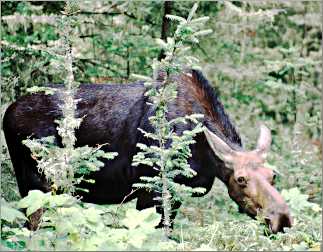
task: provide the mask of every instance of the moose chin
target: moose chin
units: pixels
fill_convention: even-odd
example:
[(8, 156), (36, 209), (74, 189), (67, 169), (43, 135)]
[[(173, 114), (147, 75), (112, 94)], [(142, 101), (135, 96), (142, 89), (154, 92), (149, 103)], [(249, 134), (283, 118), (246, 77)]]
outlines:
[[(292, 221), (288, 207), (284, 200), (274, 186), (275, 175), (273, 171), (265, 167), (264, 163), (271, 144), (271, 134), (269, 129), (263, 125), (260, 129), (260, 133), (256, 149), (249, 151), (244, 149), (240, 137), (225, 111), (215, 91), (199, 70), (186, 70), (172, 78), (177, 82), (177, 98), (169, 104), (168, 119), (195, 113), (204, 114), (203, 123), (206, 130), (195, 137), (196, 144), (191, 145), (192, 156), (189, 160), (190, 167), (196, 171), (196, 176), (189, 178), (179, 176), (175, 178), (176, 182), (192, 187), (202, 187), (206, 189), (205, 193), (193, 196), (202, 196), (209, 192), (216, 176), (227, 186), (229, 195), (239, 206), (240, 210), (253, 217), (260, 213), (264, 216), (273, 233), (283, 231), (284, 227), (291, 227)], [(127, 84), (100, 85), (90, 84), (80, 84), (75, 98), (80, 100), (77, 106), (76, 115), (84, 118), (80, 127), (76, 132), (77, 146), (104, 144), (102, 150), (118, 152), (118, 156), (113, 160), (103, 160), (105, 164), (99, 171), (91, 173), (88, 178), (95, 180), (93, 184), (86, 183), (79, 185), (88, 190), (88, 193), (78, 192), (84, 201), (100, 204), (114, 204), (121, 203), (128, 194), (127, 201), (137, 198), (137, 210), (155, 206), (162, 215), (162, 210), (155, 201), (156, 193), (143, 190), (138, 190), (131, 194), (133, 184), (139, 182), (141, 176), (155, 176), (157, 172), (150, 167), (143, 165), (135, 167), (131, 165), (133, 157), (138, 151), (136, 144), (143, 143), (149, 146), (153, 144), (150, 139), (145, 138), (138, 128), (148, 131), (153, 130), (148, 118), (155, 112), (153, 107), (147, 104), (147, 98), (144, 94), (146, 89), (142, 82)], [(30, 151), (21, 141), (28, 137), (39, 138), (54, 135), (57, 145), (61, 145), (61, 140), (57, 132), (55, 121), (63, 115), (60, 107), (61, 101), (58, 94), (50, 95), (38, 93), (21, 97), (6, 110), (3, 121), (3, 127), (7, 144), (13, 165), (21, 197), (27, 196), (29, 190), (36, 189), (49, 192), (50, 187), (44, 175), (38, 173), (36, 161), (32, 159)], [(189, 124), (185, 125), (180, 124), (174, 126), (174, 131), (179, 134), (186, 130), (190, 130), (195, 125)], [(175, 201), (172, 206), (173, 210), (179, 209), (181, 202)], [(172, 211), (172, 221), (175, 217), (177, 211)]]

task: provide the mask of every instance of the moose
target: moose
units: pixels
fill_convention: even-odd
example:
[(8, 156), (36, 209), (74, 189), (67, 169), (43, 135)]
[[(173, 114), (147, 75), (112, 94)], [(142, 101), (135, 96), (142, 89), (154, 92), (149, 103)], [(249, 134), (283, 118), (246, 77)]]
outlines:
[[(167, 115), (170, 119), (180, 116), (196, 113), (205, 115), (202, 120), (205, 130), (195, 137), (196, 143), (190, 146), (192, 155), (189, 161), (190, 166), (196, 171), (197, 175), (191, 178), (179, 176), (175, 178), (176, 182), (192, 187), (202, 187), (206, 189), (205, 193), (192, 196), (203, 196), (209, 192), (216, 176), (226, 185), (230, 197), (239, 207), (240, 212), (244, 212), (253, 218), (260, 212), (264, 214), (267, 223), (273, 233), (282, 232), (284, 227), (291, 227), (292, 219), (287, 204), (274, 186), (275, 175), (273, 170), (266, 168), (264, 163), (271, 144), (271, 131), (262, 124), (256, 148), (250, 151), (244, 149), (240, 137), (225, 111), (214, 89), (200, 71), (189, 69), (181, 72), (172, 78), (177, 82), (177, 98), (169, 104), (169, 110)], [(131, 165), (133, 156), (138, 152), (137, 143), (152, 144), (150, 139), (145, 138), (138, 128), (151, 132), (153, 129), (149, 122), (149, 117), (154, 114), (154, 107), (148, 104), (148, 98), (144, 95), (146, 88), (142, 82), (126, 84), (81, 84), (74, 98), (80, 99), (76, 111), (77, 117), (84, 117), (80, 127), (76, 130), (77, 146), (106, 144), (101, 148), (106, 151), (118, 152), (118, 156), (113, 160), (105, 161), (105, 166), (88, 176), (95, 180), (95, 184), (85, 183), (81, 185), (89, 192), (78, 192), (83, 201), (100, 204), (114, 204), (119, 203), (137, 198), (136, 208), (139, 210), (155, 206), (158, 212), (162, 214), (162, 210), (154, 199), (156, 195), (143, 189), (132, 191), (132, 184), (139, 182), (141, 176), (156, 176), (156, 171), (150, 167), (143, 165), (135, 167)], [(21, 196), (26, 196), (29, 190), (39, 189), (46, 192), (50, 190), (50, 185), (42, 174), (38, 173), (36, 161), (31, 157), (31, 151), (21, 142), (28, 137), (42, 138), (51, 135), (55, 136), (57, 146), (62, 146), (60, 137), (57, 132), (55, 120), (61, 117), (62, 113), (59, 106), (61, 102), (57, 94), (48, 95), (41, 92), (21, 97), (7, 108), (3, 121), (3, 128)], [(193, 125), (175, 125), (174, 131), (178, 134), (193, 127)], [(176, 212), (182, 202), (174, 202), (171, 219), (175, 220)]]

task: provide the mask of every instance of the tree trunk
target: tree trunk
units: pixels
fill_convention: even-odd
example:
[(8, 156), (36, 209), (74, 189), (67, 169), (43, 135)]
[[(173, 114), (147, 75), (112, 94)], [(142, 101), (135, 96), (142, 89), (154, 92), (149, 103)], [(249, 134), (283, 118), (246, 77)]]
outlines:
[[(171, 14), (172, 6), (172, 1), (165, 1), (164, 4), (164, 12), (162, 24), (161, 35), (161, 39), (165, 41), (166, 41), (169, 30), (170, 25), (170, 21), (166, 16), (167, 14)], [(165, 57), (164, 51), (162, 50), (159, 55), (158, 58), (159, 61)]]

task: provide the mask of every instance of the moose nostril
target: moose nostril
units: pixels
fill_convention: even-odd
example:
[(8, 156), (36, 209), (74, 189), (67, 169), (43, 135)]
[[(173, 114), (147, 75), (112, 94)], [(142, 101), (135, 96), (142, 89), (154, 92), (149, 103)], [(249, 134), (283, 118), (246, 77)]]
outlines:
[(289, 214), (283, 213), (279, 213), (281, 214), (277, 214), (274, 218), (272, 218), (267, 222), (267, 219), (266, 221), (269, 226), (272, 232), (272, 233), (283, 232), (285, 227), (291, 227), (292, 225), (292, 219)]
[(280, 231), (282, 231), (284, 227), (291, 227), (292, 225), (292, 220), (290, 216), (288, 215), (290, 214), (281, 214), (280, 219), (280, 225), (282, 230)]

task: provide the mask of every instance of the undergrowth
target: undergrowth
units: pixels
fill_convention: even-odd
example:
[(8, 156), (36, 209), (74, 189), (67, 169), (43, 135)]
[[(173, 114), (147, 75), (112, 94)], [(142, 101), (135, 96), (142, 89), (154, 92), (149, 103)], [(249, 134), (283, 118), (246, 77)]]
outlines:
[[(121, 205), (99, 205), (82, 202), (68, 194), (54, 195), (37, 191), (30, 191), (28, 196), (18, 201), (9, 203), (1, 198), (1, 220), (2, 224), (1, 243), (2, 249), (25, 250), (159, 250), (227, 250), (231, 251), (292, 250), (318, 250), (321, 238), (321, 209), (317, 204), (308, 202), (306, 195), (300, 193), (298, 189), (284, 190), (282, 193), (291, 208), (294, 221), (293, 228), (285, 228), (285, 233), (271, 234), (266, 233), (266, 227), (257, 220), (253, 220), (243, 214), (239, 214), (237, 206), (230, 200), (221, 183), (217, 181), (209, 195), (203, 198), (190, 199), (184, 202), (184, 206), (179, 213), (171, 240), (163, 241), (163, 231), (154, 228), (160, 222), (160, 215), (152, 208), (141, 211), (135, 210), (134, 201)], [(39, 227), (36, 231), (31, 231), (23, 226), (28, 216), (42, 208), (43, 214)], [(26, 216), (21, 210), (26, 208)]]
[[(229, 198), (222, 182), (216, 181), (206, 199), (202, 198), (196, 199), (191, 199), (184, 203), (185, 206), (181, 210), (178, 216), (180, 220), (176, 222), (176, 226), (174, 234), (179, 241), (181, 241), (183, 250), (207, 250), (254, 251), (269, 250), (267, 251), (314, 250), (320, 250), (321, 234), (322, 229), (321, 218), (322, 211), (318, 204), (307, 202), (307, 195), (302, 194), (298, 189), (283, 190), (282, 194), (291, 209), (294, 222), (293, 228), (285, 228), (285, 233), (271, 234), (267, 233), (267, 228), (258, 220), (253, 220), (246, 215), (239, 213), (237, 205)], [(203, 206), (202, 209), (195, 206)]]

